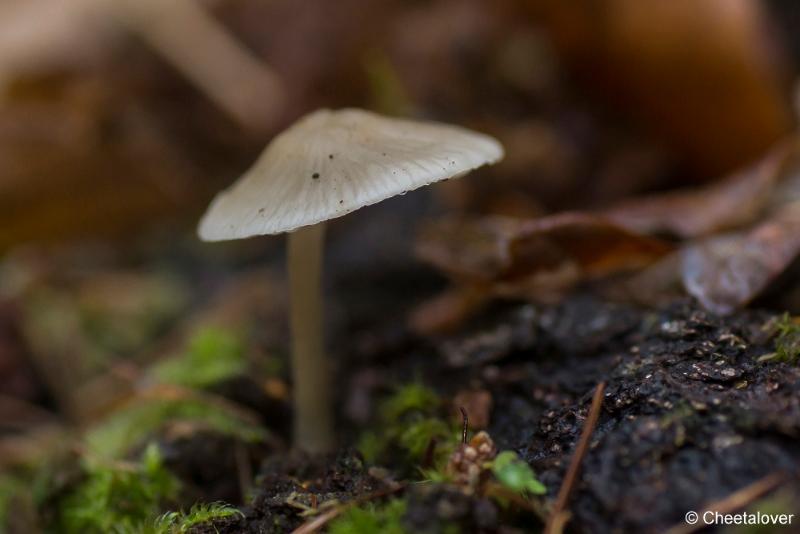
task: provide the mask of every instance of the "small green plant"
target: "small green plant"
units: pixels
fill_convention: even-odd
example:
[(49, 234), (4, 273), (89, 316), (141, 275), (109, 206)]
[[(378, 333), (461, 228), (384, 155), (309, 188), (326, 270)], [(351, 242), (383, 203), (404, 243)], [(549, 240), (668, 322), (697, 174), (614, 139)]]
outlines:
[(512, 451), (503, 451), (496, 456), (492, 463), (491, 469), (498, 482), (508, 489), (517, 493), (537, 495), (543, 495), (547, 493), (547, 489), (541, 482), (537, 480), (533, 471), (527, 463), (520, 459), (516, 453)]
[(207, 327), (199, 331), (192, 337), (184, 354), (164, 361), (154, 367), (152, 372), (156, 379), (161, 382), (196, 388), (203, 388), (240, 374), (244, 373), (246, 368), (245, 353), (245, 345), (239, 336), (227, 330), (211, 327)]
[(776, 360), (794, 364), (800, 359), (800, 323), (796, 322), (787, 312), (780, 319), (775, 326), (776, 331), (775, 344), (775, 348)]
[(118, 463), (106, 464), (97, 463), (87, 467), (86, 479), (60, 501), (59, 508), (59, 527), (57, 531), (67, 534), (122, 533), (141, 531), (140, 525), (149, 521), (158, 514), (161, 504), (175, 498), (179, 485), (177, 479), (165, 468), (158, 447), (152, 444), (145, 449), (139, 464), (130, 465)]
[(383, 534), (403, 534), (407, 532), (402, 525), (402, 519), (406, 510), (406, 502), (401, 499), (393, 499), (381, 504), (369, 504), (363, 507), (352, 507), (329, 525), (329, 534), (371, 534), (379, 532)]

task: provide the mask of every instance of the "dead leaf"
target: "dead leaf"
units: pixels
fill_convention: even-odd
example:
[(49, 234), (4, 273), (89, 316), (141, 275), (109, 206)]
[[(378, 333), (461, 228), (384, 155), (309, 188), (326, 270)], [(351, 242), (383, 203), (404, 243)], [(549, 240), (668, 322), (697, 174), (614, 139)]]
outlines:
[(784, 271), (800, 252), (800, 202), (794, 202), (783, 207), (772, 217), (747, 232), (714, 237), (688, 248), (683, 255), (682, 276), (686, 290), (700, 301), (703, 306), (716, 313), (727, 314), (745, 305), (762, 293), (767, 286)]
[(759, 161), (725, 179), (705, 187), (688, 190), (671, 192), (627, 201), (604, 211), (603, 215), (617, 223), (636, 232), (649, 233), (667, 233), (684, 239), (707, 235), (753, 222), (762, 212), (775, 193), (776, 185), (793, 159), (797, 157), (800, 147), (797, 138), (780, 144)]
[[(474, 284), (492, 285), (496, 289), (524, 285), (530, 288), (529, 281), (541, 289), (558, 286), (565, 287), (583, 279), (602, 277), (617, 272), (641, 268), (651, 263), (671, 250), (671, 246), (663, 241), (633, 233), (601, 217), (577, 212), (567, 212), (532, 220), (489, 217), (468, 221), (442, 220), (425, 228), (417, 244), (416, 255), (458, 280)], [(537, 284), (532, 279), (543, 276), (547, 283)]]

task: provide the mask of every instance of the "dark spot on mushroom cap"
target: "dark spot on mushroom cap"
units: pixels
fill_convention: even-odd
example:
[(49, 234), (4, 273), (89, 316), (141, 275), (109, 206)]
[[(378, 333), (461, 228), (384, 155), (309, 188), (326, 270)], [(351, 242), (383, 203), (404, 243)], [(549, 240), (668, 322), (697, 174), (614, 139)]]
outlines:
[(383, 151), (382, 156), (384, 156), (385, 158), (386, 154), (385, 151), (384, 153)]
[(320, 176), (320, 174), (316, 172), (312, 174), (312, 179), (318, 179)]
[(329, 159), (334, 159), (334, 155), (333, 154), (329, 154)]
[(261, 207), (258, 211), (259, 214), (263, 214), (265, 212), (265, 208)]
[(340, 199), (339, 204), (343, 204), (343, 202), (345, 201), (341, 200)]

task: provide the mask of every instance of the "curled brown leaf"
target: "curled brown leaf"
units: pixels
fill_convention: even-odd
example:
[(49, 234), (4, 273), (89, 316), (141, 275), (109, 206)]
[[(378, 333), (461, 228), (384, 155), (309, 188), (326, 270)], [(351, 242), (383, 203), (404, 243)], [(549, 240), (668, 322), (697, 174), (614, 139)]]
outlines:
[(718, 236), (688, 247), (683, 253), (682, 276), (686, 290), (700, 301), (703, 306), (716, 313), (727, 314), (747, 304), (763, 292), (771, 282), (784, 272), (800, 252), (800, 202), (793, 202), (778, 210), (775, 215), (747, 232)]
[(604, 211), (603, 215), (623, 226), (637, 232), (670, 234), (685, 239), (707, 235), (751, 223), (759, 217), (776, 192), (776, 185), (784, 176), (785, 172), (800, 151), (797, 138), (778, 145), (762, 159), (724, 179), (707, 186), (689, 190), (672, 192), (629, 200)]
[(622, 271), (641, 268), (651, 263), (671, 250), (672, 246), (661, 240), (636, 234), (601, 217), (577, 212), (568, 212), (531, 220), (491, 217), (467, 221), (443, 220), (426, 226), (418, 242), (416, 251), (419, 257), (456, 279), (470, 284), (489, 285), (497, 292), (508, 293), (522, 286), (537, 292), (558, 287), (565, 288), (581, 280), (601, 277)]

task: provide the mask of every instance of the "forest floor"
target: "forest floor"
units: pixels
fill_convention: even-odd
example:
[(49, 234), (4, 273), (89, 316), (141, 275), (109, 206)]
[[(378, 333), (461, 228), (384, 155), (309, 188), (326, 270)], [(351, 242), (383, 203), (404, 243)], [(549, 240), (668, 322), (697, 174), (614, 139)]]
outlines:
[[(478, 399), (474, 409), (499, 450), (513, 450), (530, 465), (547, 490), (547, 497), (531, 497), (542, 505), (525, 508), (441, 482), (410, 482), (408, 459), (401, 454), (384, 454), (377, 470), (350, 447), (324, 459), (282, 454), (268, 458), (242, 516), (223, 519), (197, 532), (285, 532), (309, 520), (292, 498), (304, 502), (404, 499), (404, 510), (398, 521), (410, 531), (441, 532), (454, 526), (461, 532), (537, 531), (544, 520), (545, 501), (557, 493), (585, 422), (595, 386), (606, 383), (602, 409), (569, 506), (569, 532), (656, 532), (682, 525), (686, 512), (703, 510), (734, 495), (746, 497), (737, 507), (751, 506), (797, 514), (800, 418), (800, 368), (774, 357), (777, 316), (750, 310), (725, 318), (710, 315), (686, 300), (656, 311), (603, 302), (587, 296), (574, 296), (556, 306), (512, 305), (497, 306), (452, 335), (424, 344), (389, 333), (366, 350), (353, 348), (340, 406), (351, 411), (385, 385), (416, 379), (450, 402), (445, 411), (454, 411), (453, 399)], [(194, 470), (198, 456), (196, 452), (178, 457), (179, 470)], [(351, 424), (342, 426), (344, 442), (355, 447), (359, 430)], [(214, 484), (235, 484), (235, 469), (214, 478)], [(195, 435), (195, 446), (210, 448), (221, 446)], [(782, 488), (761, 502), (763, 485)], [(205, 451), (210, 469), (218, 469), (215, 451)]]

